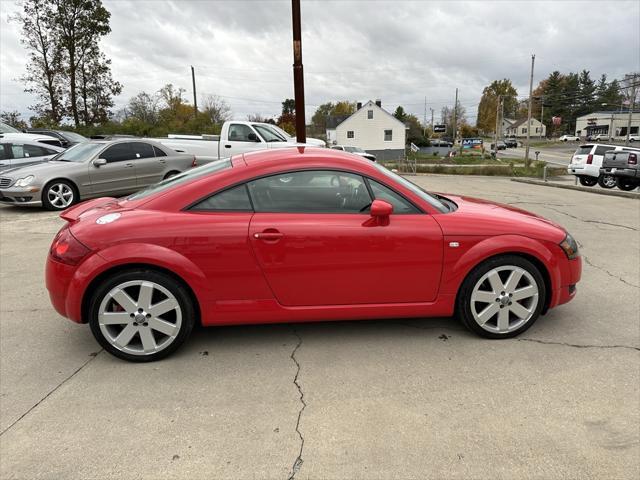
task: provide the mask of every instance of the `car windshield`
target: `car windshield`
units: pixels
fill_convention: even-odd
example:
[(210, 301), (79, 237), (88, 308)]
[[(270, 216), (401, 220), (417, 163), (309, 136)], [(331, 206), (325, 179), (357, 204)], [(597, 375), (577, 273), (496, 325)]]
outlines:
[(225, 158), (217, 160), (199, 167), (193, 168), (164, 180), (148, 187), (127, 197), (127, 200), (138, 200), (169, 189), (176, 186), (198, 178), (231, 168), (231, 158)]
[(388, 177), (401, 184), (427, 202), (439, 211), (443, 213), (449, 212), (450, 208), (437, 198), (403, 177), (398, 175), (379, 164), (372, 162), (372, 165), (385, 175)]
[(93, 157), (97, 153), (105, 147), (105, 143), (78, 143), (52, 159), (58, 161), (76, 162), (81, 163)]
[(20, 133), (20, 131), (9, 125), (4, 123), (0, 123), (0, 133)]
[(67, 139), (71, 141), (79, 143), (84, 142), (88, 142), (89, 140), (85, 137), (81, 135), (74, 132), (66, 131), (60, 131), (60, 134)]
[(279, 127), (274, 125), (274, 126), (271, 127), (278, 132), (284, 138), (288, 141), (293, 140), (294, 138), (286, 132), (286, 131)]
[(278, 132), (274, 129), (268, 126), (264, 125), (253, 124), (253, 126), (260, 134), (266, 142), (286, 142), (287, 140)]
[(345, 151), (354, 153), (356, 152), (361, 153), (365, 153), (364, 150), (358, 147), (354, 147), (346, 146), (344, 147)]

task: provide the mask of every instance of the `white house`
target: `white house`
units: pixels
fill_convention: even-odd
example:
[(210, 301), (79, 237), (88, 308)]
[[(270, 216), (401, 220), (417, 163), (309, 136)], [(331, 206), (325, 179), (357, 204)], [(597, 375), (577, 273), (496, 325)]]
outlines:
[(329, 144), (333, 144), (359, 147), (375, 155), (380, 159), (396, 159), (404, 156), (406, 140), (406, 125), (382, 108), (380, 100), (366, 102), (364, 105), (359, 104), (356, 112), (340, 122), (329, 121), (327, 125), (327, 139)]
[[(528, 128), (527, 118), (517, 121), (509, 126), (504, 132), (504, 136), (526, 137)], [(530, 129), (531, 127), (530, 134), (529, 132), (530, 137), (546, 137), (546, 126), (536, 119), (531, 117)]]

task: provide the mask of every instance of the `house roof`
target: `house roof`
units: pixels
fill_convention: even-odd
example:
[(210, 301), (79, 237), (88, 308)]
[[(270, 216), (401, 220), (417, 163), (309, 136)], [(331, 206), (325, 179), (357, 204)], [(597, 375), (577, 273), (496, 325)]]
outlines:
[[(524, 124), (528, 121), (527, 118), (526, 118), (519, 120), (509, 126), (509, 128), (517, 128)], [(539, 124), (541, 123), (536, 119), (532, 117), (531, 119), (532, 123), (535, 122)]]
[(335, 129), (338, 125), (351, 116), (352, 115), (329, 115), (328, 117), (327, 115), (326, 125), (326, 129)]

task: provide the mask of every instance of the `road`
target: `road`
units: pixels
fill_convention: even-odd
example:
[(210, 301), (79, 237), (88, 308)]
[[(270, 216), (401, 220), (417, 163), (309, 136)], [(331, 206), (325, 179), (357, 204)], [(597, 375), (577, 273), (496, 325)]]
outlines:
[[(571, 161), (572, 156), (578, 145), (569, 143), (567, 144), (558, 144), (550, 146), (540, 147), (530, 147), (530, 159), (536, 159), (535, 152), (539, 150), (538, 160), (557, 164), (568, 165)], [(498, 151), (498, 158), (502, 157), (505, 158), (524, 158), (525, 154), (525, 147), (519, 147), (517, 148), (511, 148), (504, 150)]]
[(100, 350), (86, 326), (74, 324), (58, 316), (51, 307), (43, 284), (43, 264), (49, 243), (62, 222), (51, 212), (0, 208), (0, 479), (188, 479), (431, 478), (635, 479), (640, 477), (640, 324), (638, 314), (640, 292), (639, 201), (516, 183), (497, 177), (425, 176), (412, 178), (428, 188), (483, 197), (534, 211), (566, 226), (580, 242), (585, 268), (575, 301), (549, 312), (519, 339), (488, 341), (466, 332), (457, 321), (448, 318), (233, 327), (197, 330), (185, 347), (164, 362), (137, 365), (122, 362)]

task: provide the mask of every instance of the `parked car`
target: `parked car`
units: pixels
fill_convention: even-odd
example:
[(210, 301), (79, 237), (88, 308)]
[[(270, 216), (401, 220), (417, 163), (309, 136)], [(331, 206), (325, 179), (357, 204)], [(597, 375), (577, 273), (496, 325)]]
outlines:
[(354, 154), (375, 162), (376, 160), (376, 156), (367, 152), (364, 150), (358, 147), (338, 145), (333, 145), (335, 146), (331, 146), (331, 149), (343, 151)]
[(580, 137), (579, 136), (571, 135), (563, 135), (557, 140), (566, 142), (569, 141), (580, 141)]
[(514, 148), (518, 147), (518, 143), (517, 139), (513, 138), (507, 138), (503, 140), (507, 148)]
[(455, 311), (470, 330), (487, 338), (510, 338), (527, 330), (543, 312), (573, 299), (582, 270), (577, 242), (562, 227), (518, 208), (460, 196), (431, 194), (376, 163), (334, 150), (306, 148), (255, 152), (209, 163), (181, 174), (124, 199), (96, 199), (65, 210), (60, 216), (68, 222), (53, 239), (46, 265), (46, 285), (55, 310), (77, 323), (88, 323), (97, 341), (110, 353), (122, 359), (140, 362), (161, 359), (177, 349), (188, 337), (195, 324), (213, 325), (355, 319), (451, 316)]
[(242, 153), (258, 150), (299, 146), (325, 146), (324, 141), (309, 138), (306, 143), (297, 143), (293, 137), (281, 133), (281, 129), (268, 123), (264, 123), (245, 121), (225, 121), (222, 127), (220, 135), (182, 135), (172, 134), (165, 138), (155, 138), (151, 139), (167, 146), (178, 152), (195, 155), (199, 164)]
[(453, 143), (443, 139), (431, 139), (430, 141), (430, 145), (434, 147), (444, 147), (451, 148), (453, 145)]
[(591, 137), (591, 141), (597, 141), (595, 142), (606, 141), (611, 141), (611, 139), (609, 135), (607, 134), (601, 134), (603, 133), (594, 135)]
[(47, 161), (51, 159), (60, 152), (64, 150), (63, 148), (39, 143), (31, 141), (10, 141), (0, 137), (0, 172), (9, 169)]
[[(630, 134), (629, 137), (629, 142), (633, 142), (640, 141), (640, 135), (636, 134)], [(625, 137), (624, 137), (625, 139), (627, 138)]]
[(194, 156), (179, 154), (164, 146), (147, 140), (116, 140), (114, 141), (92, 141), (78, 144), (66, 150), (49, 162), (6, 170), (0, 174), (0, 203), (11, 205), (27, 205), (42, 206), (51, 210), (63, 210), (81, 200), (108, 195), (125, 195), (172, 176), (191, 168), (195, 163)]
[(601, 175), (612, 175), (615, 177), (616, 185), (619, 189), (626, 191), (633, 190), (640, 186), (640, 171), (638, 167), (638, 157), (640, 157), (640, 151), (618, 150), (620, 151), (609, 151), (605, 153), (601, 170), (600, 168)]
[[(505, 142), (503, 141), (498, 141), (497, 144), (497, 150), (506, 150), (507, 146)], [(496, 148), (496, 144), (494, 143), (492, 143), (490, 148), (492, 149), (490, 150), (495, 150)]]
[(63, 147), (62, 143), (59, 139), (53, 138), (51, 136), (39, 134), (33, 134), (18, 132), (8, 132), (6, 133), (0, 133), (0, 139), (11, 141), (27, 141), (36, 142), (40, 144), (49, 145), (59, 147)]
[(629, 147), (618, 146), (609, 144), (602, 144), (588, 143), (579, 146), (572, 158), (571, 162), (566, 169), (569, 174), (576, 175), (583, 186), (593, 186), (597, 184), (604, 188), (612, 188), (616, 186), (615, 176), (608, 174), (601, 174), (600, 170), (605, 153), (611, 150), (619, 151), (623, 150), (640, 151), (640, 149)]
[(64, 148), (68, 148), (78, 143), (82, 143), (90, 140), (81, 135), (74, 132), (58, 130), (43, 129), (35, 128), (29, 128), (25, 130), (26, 133), (44, 135), (54, 138), (59, 140)]

